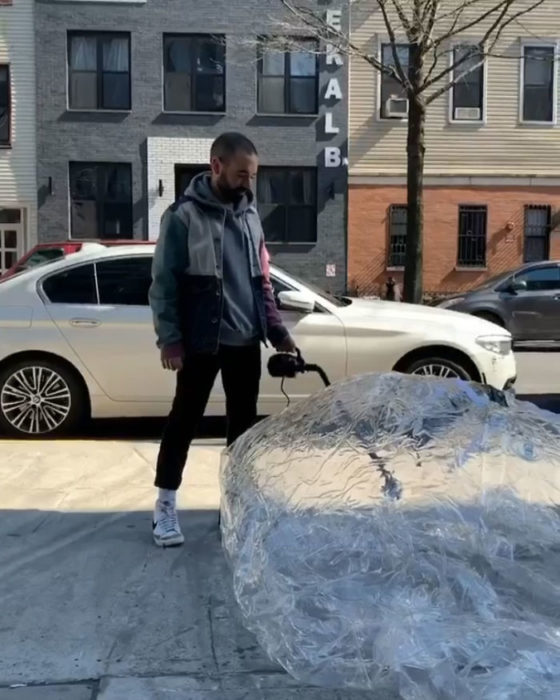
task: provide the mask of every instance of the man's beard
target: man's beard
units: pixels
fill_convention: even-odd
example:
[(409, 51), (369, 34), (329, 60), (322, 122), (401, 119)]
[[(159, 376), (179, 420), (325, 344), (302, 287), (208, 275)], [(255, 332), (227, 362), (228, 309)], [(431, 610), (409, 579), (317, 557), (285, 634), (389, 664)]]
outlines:
[(220, 195), (224, 201), (234, 203), (236, 204), (240, 202), (244, 196), (248, 195), (249, 191), (247, 188), (243, 187), (232, 188), (224, 181), (218, 179), (217, 185)]

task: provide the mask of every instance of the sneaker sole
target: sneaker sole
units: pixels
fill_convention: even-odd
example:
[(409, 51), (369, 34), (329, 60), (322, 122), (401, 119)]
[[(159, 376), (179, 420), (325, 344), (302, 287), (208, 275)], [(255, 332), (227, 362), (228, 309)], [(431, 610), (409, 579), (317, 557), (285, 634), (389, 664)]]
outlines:
[(169, 548), (178, 547), (184, 544), (184, 538), (183, 536), (172, 539), (163, 540), (154, 536), (153, 539), (156, 546), (163, 548)]

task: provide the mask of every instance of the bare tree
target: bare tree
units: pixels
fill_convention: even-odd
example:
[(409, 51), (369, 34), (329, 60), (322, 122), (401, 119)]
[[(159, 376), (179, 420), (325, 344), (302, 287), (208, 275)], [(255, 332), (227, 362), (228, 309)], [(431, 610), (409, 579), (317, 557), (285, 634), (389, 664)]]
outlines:
[[(498, 51), (500, 39), (506, 28), (543, 5), (549, 5), (558, 0), (346, 0), (351, 13), (377, 13), (381, 18), (390, 48), (390, 60), (384, 60), (373, 47), (365, 47), (354, 41), (352, 33), (341, 25), (330, 22), (324, 8), (330, 3), (322, 1), (318, 10), (317, 0), (279, 0), (291, 19), (281, 30), (289, 36), (290, 27), (300, 35), (304, 33), (321, 41), (321, 45), (339, 54), (362, 59), (382, 74), (396, 81), (408, 103), (407, 164), (407, 199), (408, 209), (404, 290), (404, 301), (421, 303), (423, 292), (422, 274), (423, 256), (423, 178), (425, 156), (425, 125), (428, 106), (482, 65), (487, 56), (501, 57)], [(403, 60), (402, 44), (408, 44), (407, 61)], [(464, 50), (457, 50), (456, 46), (464, 39)]]

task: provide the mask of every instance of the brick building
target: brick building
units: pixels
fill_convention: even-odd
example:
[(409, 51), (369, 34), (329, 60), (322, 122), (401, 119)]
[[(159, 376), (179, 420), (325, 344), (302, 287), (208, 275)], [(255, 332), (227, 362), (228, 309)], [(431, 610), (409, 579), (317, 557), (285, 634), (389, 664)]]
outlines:
[[(257, 40), (274, 34), (282, 4), (275, 0), (217, 0), (211, 4), (187, 0), (63, 0), (36, 0), (37, 95), (38, 125), (39, 239), (106, 237), (157, 239), (161, 213), (184, 189), (192, 176), (207, 166), (211, 141), (223, 131), (241, 130), (255, 142), (262, 162), (256, 192), (273, 261), (291, 271), (339, 292), (346, 284), (346, 249), (345, 228), (347, 176), (347, 70), (344, 59), (319, 56), (318, 45), (311, 41), (288, 47), (284, 53)], [(329, 3), (329, 21), (345, 23), (344, 13)]]
[[(504, 58), (492, 57), (470, 75), (468, 83), (448, 92), (427, 108), (424, 234), (424, 289), (428, 292), (452, 292), (470, 288), (490, 276), (515, 267), (525, 261), (560, 258), (560, 234), (556, 227), (560, 205), (560, 126), (558, 122), (558, 42), (560, 22), (555, 4), (551, 1), (507, 28), (494, 52)], [(349, 215), (348, 224), (349, 288), (364, 294), (380, 291), (387, 276), (401, 277), (406, 240), (406, 118), (386, 110), (397, 88), (363, 61), (352, 58), (351, 67)], [(366, 13), (366, 4), (356, 5), (352, 17), (353, 41), (381, 58), (387, 55), (387, 40), (381, 16)], [(404, 39), (401, 54), (406, 61), (407, 47)], [(459, 45), (448, 50), (462, 50)]]

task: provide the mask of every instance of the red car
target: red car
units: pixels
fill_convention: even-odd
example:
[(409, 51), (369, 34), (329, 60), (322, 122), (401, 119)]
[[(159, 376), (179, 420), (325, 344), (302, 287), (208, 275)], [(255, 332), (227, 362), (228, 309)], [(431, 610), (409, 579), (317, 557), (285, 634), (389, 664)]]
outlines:
[(149, 241), (126, 239), (122, 240), (114, 239), (88, 239), (86, 240), (69, 240), (61, 242), (55, 242), (38, 244), (25, 254), (10, 268), (0, 276), (1, 281), (5, 279), (37, 265), (52, 261), (80, 251), (86, 244), (94, 244), (106, 246), (115, 246), (141, 244), (146, 245)]

